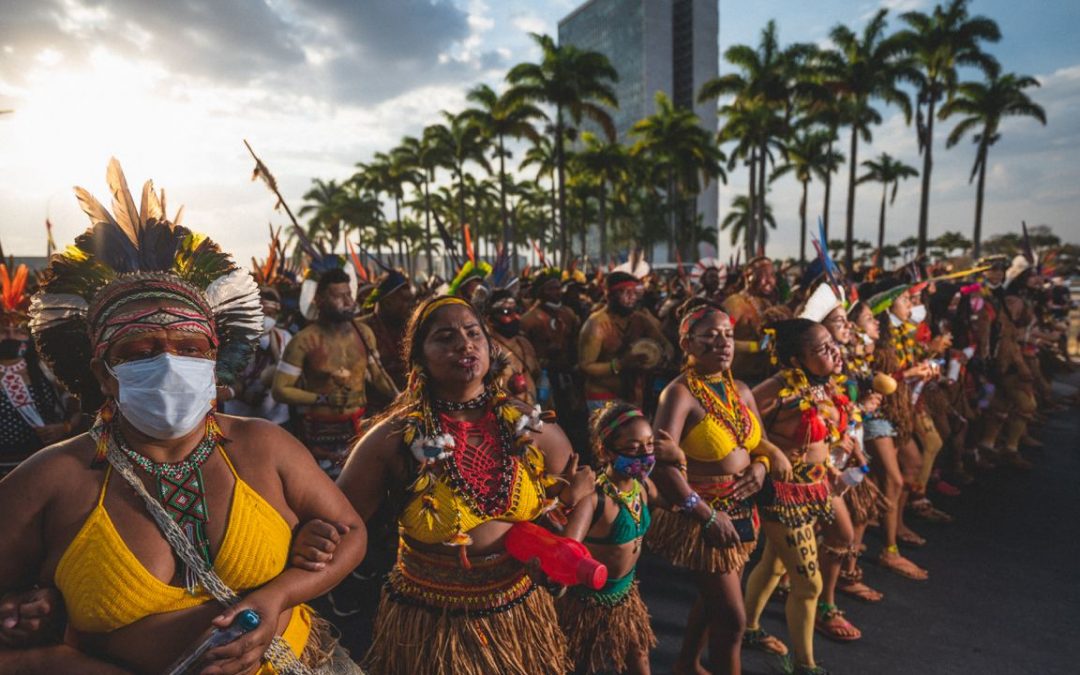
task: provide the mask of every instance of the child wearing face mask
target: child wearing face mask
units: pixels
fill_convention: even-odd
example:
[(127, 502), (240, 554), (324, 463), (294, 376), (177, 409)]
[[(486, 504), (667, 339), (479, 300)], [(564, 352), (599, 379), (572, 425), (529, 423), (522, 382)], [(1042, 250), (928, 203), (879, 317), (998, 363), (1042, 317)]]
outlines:
[(672, 439), (661, 431), (654, 437), (653, 429), (639, 408), (625, 402), (614, 401), (593, 413), (590, 426), (590, 441), (603, 469), (597, 472), (596, 492), (588, 498), (594, 505), (591, 524), (584, 542), (593, 557), (608, 567), (609, 579), (599, 592), (580, 586), (573, 587), (556, 604), (560, 624), (568, 640), (570, 656), (581, 673), (612, 672), (642, 674), (649, 672), (648, 652), (658, 643), (649, 623), (648, 613), (637, 588), (636, 565), (642, 549), (642, 540), (651, 523), (649, 504), (657, 504), (658, 492), (648, 477), (656, 461), (655, 448), (664, 456), (679, 453)]

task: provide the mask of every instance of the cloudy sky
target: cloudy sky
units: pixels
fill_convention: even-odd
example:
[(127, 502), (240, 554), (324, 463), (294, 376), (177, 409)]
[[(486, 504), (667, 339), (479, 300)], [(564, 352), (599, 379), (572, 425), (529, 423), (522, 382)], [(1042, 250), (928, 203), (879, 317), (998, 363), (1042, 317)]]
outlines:
[[(345, 179), (355, 163), (436, 121), (440, 109), (461, 110), (466, 89), (482, 81), (498, 87), (510, 65), (538, 57), (527, 32), (555, 33), (557, 22), (578, 4), (576, 0), (228, 0), (0, 0), (0, 110), (14, 110), (0, 116), (0, 240), (9, 254), (40, 255), (44, 253), (44, 219), (49, 215), (61, 246), (87, 226), (70, 191), (74, 184), (104, 195), (104, 169), (110, 155), (120, 158), (132, 186), (151, 178), (168, 192), (171, 205), (186, 204), (185, 223), (210, 234), (243, 260), (264, 254), (266, 224), (284, 222), (263, 186), (249, 182), (252, 164), (241, 141), (246, 137), (274, 171), (294, 209), (313, 177)], [(1036, 76), (1042, 84), (1031, 96), (1048, 110), (1049, 126), (1027, 119), (1008, 122), (991, 155), (984, 228), (991, 234), (1015, 229), (1021, 220), (1049, 224), (1067, 239), (1080, 242), (1080, 40), (1080, 4), (1074, 0), (1039, 0), (1037, 7), (1008, 0), (973, 0), (971, 10), (998, 20), (1005, 38), (991, 49), (1006, 69)], [(900, 11), (931, 6), (927, 0), (765, 0), (721, 3), (720, 49), (735, 43), (755, 44), (767, 19), (776, 17), (782, 42), (824, 40), (830, 26), (842, 21), (858, 27), (882, 4)], [(945, 152), (946, 124), (937, 135), (931, 214), (931, 234), (951, 229), (971, 233), (975, 189), (967, 182), (974, 151), (967, 143)], [(860, 148), (860, 160), (885, 152), (921, 167), (912, 130), (896, 111), (885, 108), (886, 122), (874, 132), (874, 143)], [(783, 256), (795, 253), (798, 185), (786, 179), (777, 183), (770, 197), (780, 228), (769, 252)], [(905, 182), (889, 215), (892, 242), (913, 233), (918, 211), (918, 180)], [(869, 185), (858, 192), (856, 235), (868, 239), (875, 237), (880, 190)], [(720, 190), (721, 212), (746, 186), (741, 170)], [(846, 180), (833, 200), (832, 222), (842, 222)], [(820, 210), (821, 190), (811, 186), (811, 213)]]

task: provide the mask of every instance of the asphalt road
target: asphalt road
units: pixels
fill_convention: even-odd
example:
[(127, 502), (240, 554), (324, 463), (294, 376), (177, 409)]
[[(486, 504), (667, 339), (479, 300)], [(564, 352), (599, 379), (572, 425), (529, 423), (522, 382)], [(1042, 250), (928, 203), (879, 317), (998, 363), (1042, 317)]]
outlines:
[[(924, 549), (905, 549), (905, 554), (931, 572), (928, 582), (909, 581), (878, 568), (872, 561), (882, 544), (873, 533), (866, 538), (871, 552), (862, 562), (868, 584), (886, 594), (884, 602), (873, 605), (838, 595), (839, 605), (864, 634), (858, 642), (838, 644), (817, 635), (814, 643), (817, 661), (835, 675), (967, 674), (996, 675), (1080, 673), (1080, 408), (1055, 415), (1044, 428), (1033, 430), (1047, 447), (1027, 454), (1036, 464), (1029, 474), (998, 470), (984, 474), (958, 498), (935, 497), (935, 504), (956, 516), (950, 525), (911, 524), (930, 541)], [(680, 644), (685, 617), (696, 592), (688, 576), (647, 553), (639, 566), (643, 593), (660, 643), (652, 655), (654, 673), (668, 673)], [(315, 605), (342, 630), (345, 645), (360, 655), (371, 623), (367, 611), (347, 618), (334, 617), (323, 599)], [(758, 652), (745, 653), (743, 665), (745, 675), (763, 675), (783, 672), (779, 663)], [(775, 635), (786, 639), (782, 602), (774, 601), (767, 607), (762, 625)], [(1058, 392), (1071, 394), (1080, 384), (1079, 372), (1054, 385)], [(355, 606), (355, 600), (348, 581), (340, 593), (343, 604)]]

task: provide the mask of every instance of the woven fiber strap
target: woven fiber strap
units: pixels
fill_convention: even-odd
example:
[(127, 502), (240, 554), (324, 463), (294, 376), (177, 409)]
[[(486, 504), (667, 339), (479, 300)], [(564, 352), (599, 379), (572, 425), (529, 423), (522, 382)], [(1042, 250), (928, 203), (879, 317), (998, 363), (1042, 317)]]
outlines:
[[(158, 500), (153, 497), (135, 473), (131, 462), (116, 446), (111, 438), (106, 458), (115, 469), (143, 499), (150, 513), (173, 550), (190, 570), (194, 570), (201, 585), (220, 603), (226, 607), (232, 607), (241, 601), (239, 595), (222, 581), (212, 567), (208, 567), (187, 537)], [(264, 661), (271, 663), (276, 671), (284, 675), (318, 675), (313, 670), (299, 661), (285, 641), (279, 636), (275, 635), (263, 656)]]

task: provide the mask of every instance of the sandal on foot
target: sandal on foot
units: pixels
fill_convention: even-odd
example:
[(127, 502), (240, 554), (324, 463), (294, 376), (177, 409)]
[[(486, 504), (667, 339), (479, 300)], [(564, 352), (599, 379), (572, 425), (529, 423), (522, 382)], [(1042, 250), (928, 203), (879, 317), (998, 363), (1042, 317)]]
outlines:
[(897, 534), (897, 541), (905, 546), (915, 548), (920, 548), (926, 545), (926, 539), (912, 531), (909, 530), (905, 531), (899, 531)]
[(815, 623), (815, 627), (817, 631), (829, 639), (840, 642), (848, 642), (860, 639), (862, 635), (860, 630), (844, 618), (843, 612), (833, 605), (819, 601)]
[(919, 566), (897, 553), (882, 553), (878, 559), (878, 564), (885, 569), (892, 572), (909, 579), (919, 581), (924, 581), (928, 579), (928, 571), (919, 567)]
[(842, 572), (840, 582), (837, 584), (836, 591), (868, 603), (876, 603), (884, 600), (884, 594), (868, 586), (860, 580), (853, 580), (844, 577)]
[(788, 649), (780, 639), (768, 633), (763, 629), (760, 628), (755, 630), (747, 630), (744, 634), (742, 641), (742, 646), (778, 656), (786, 656), (788, 653)]
[(951, 515), (934, 507), (930, 500), (924, 497), (913, 502), (908, 505), (909, 511), (917, 517), (928, 522), (937, 523), (950, 523), (954, 521)]

